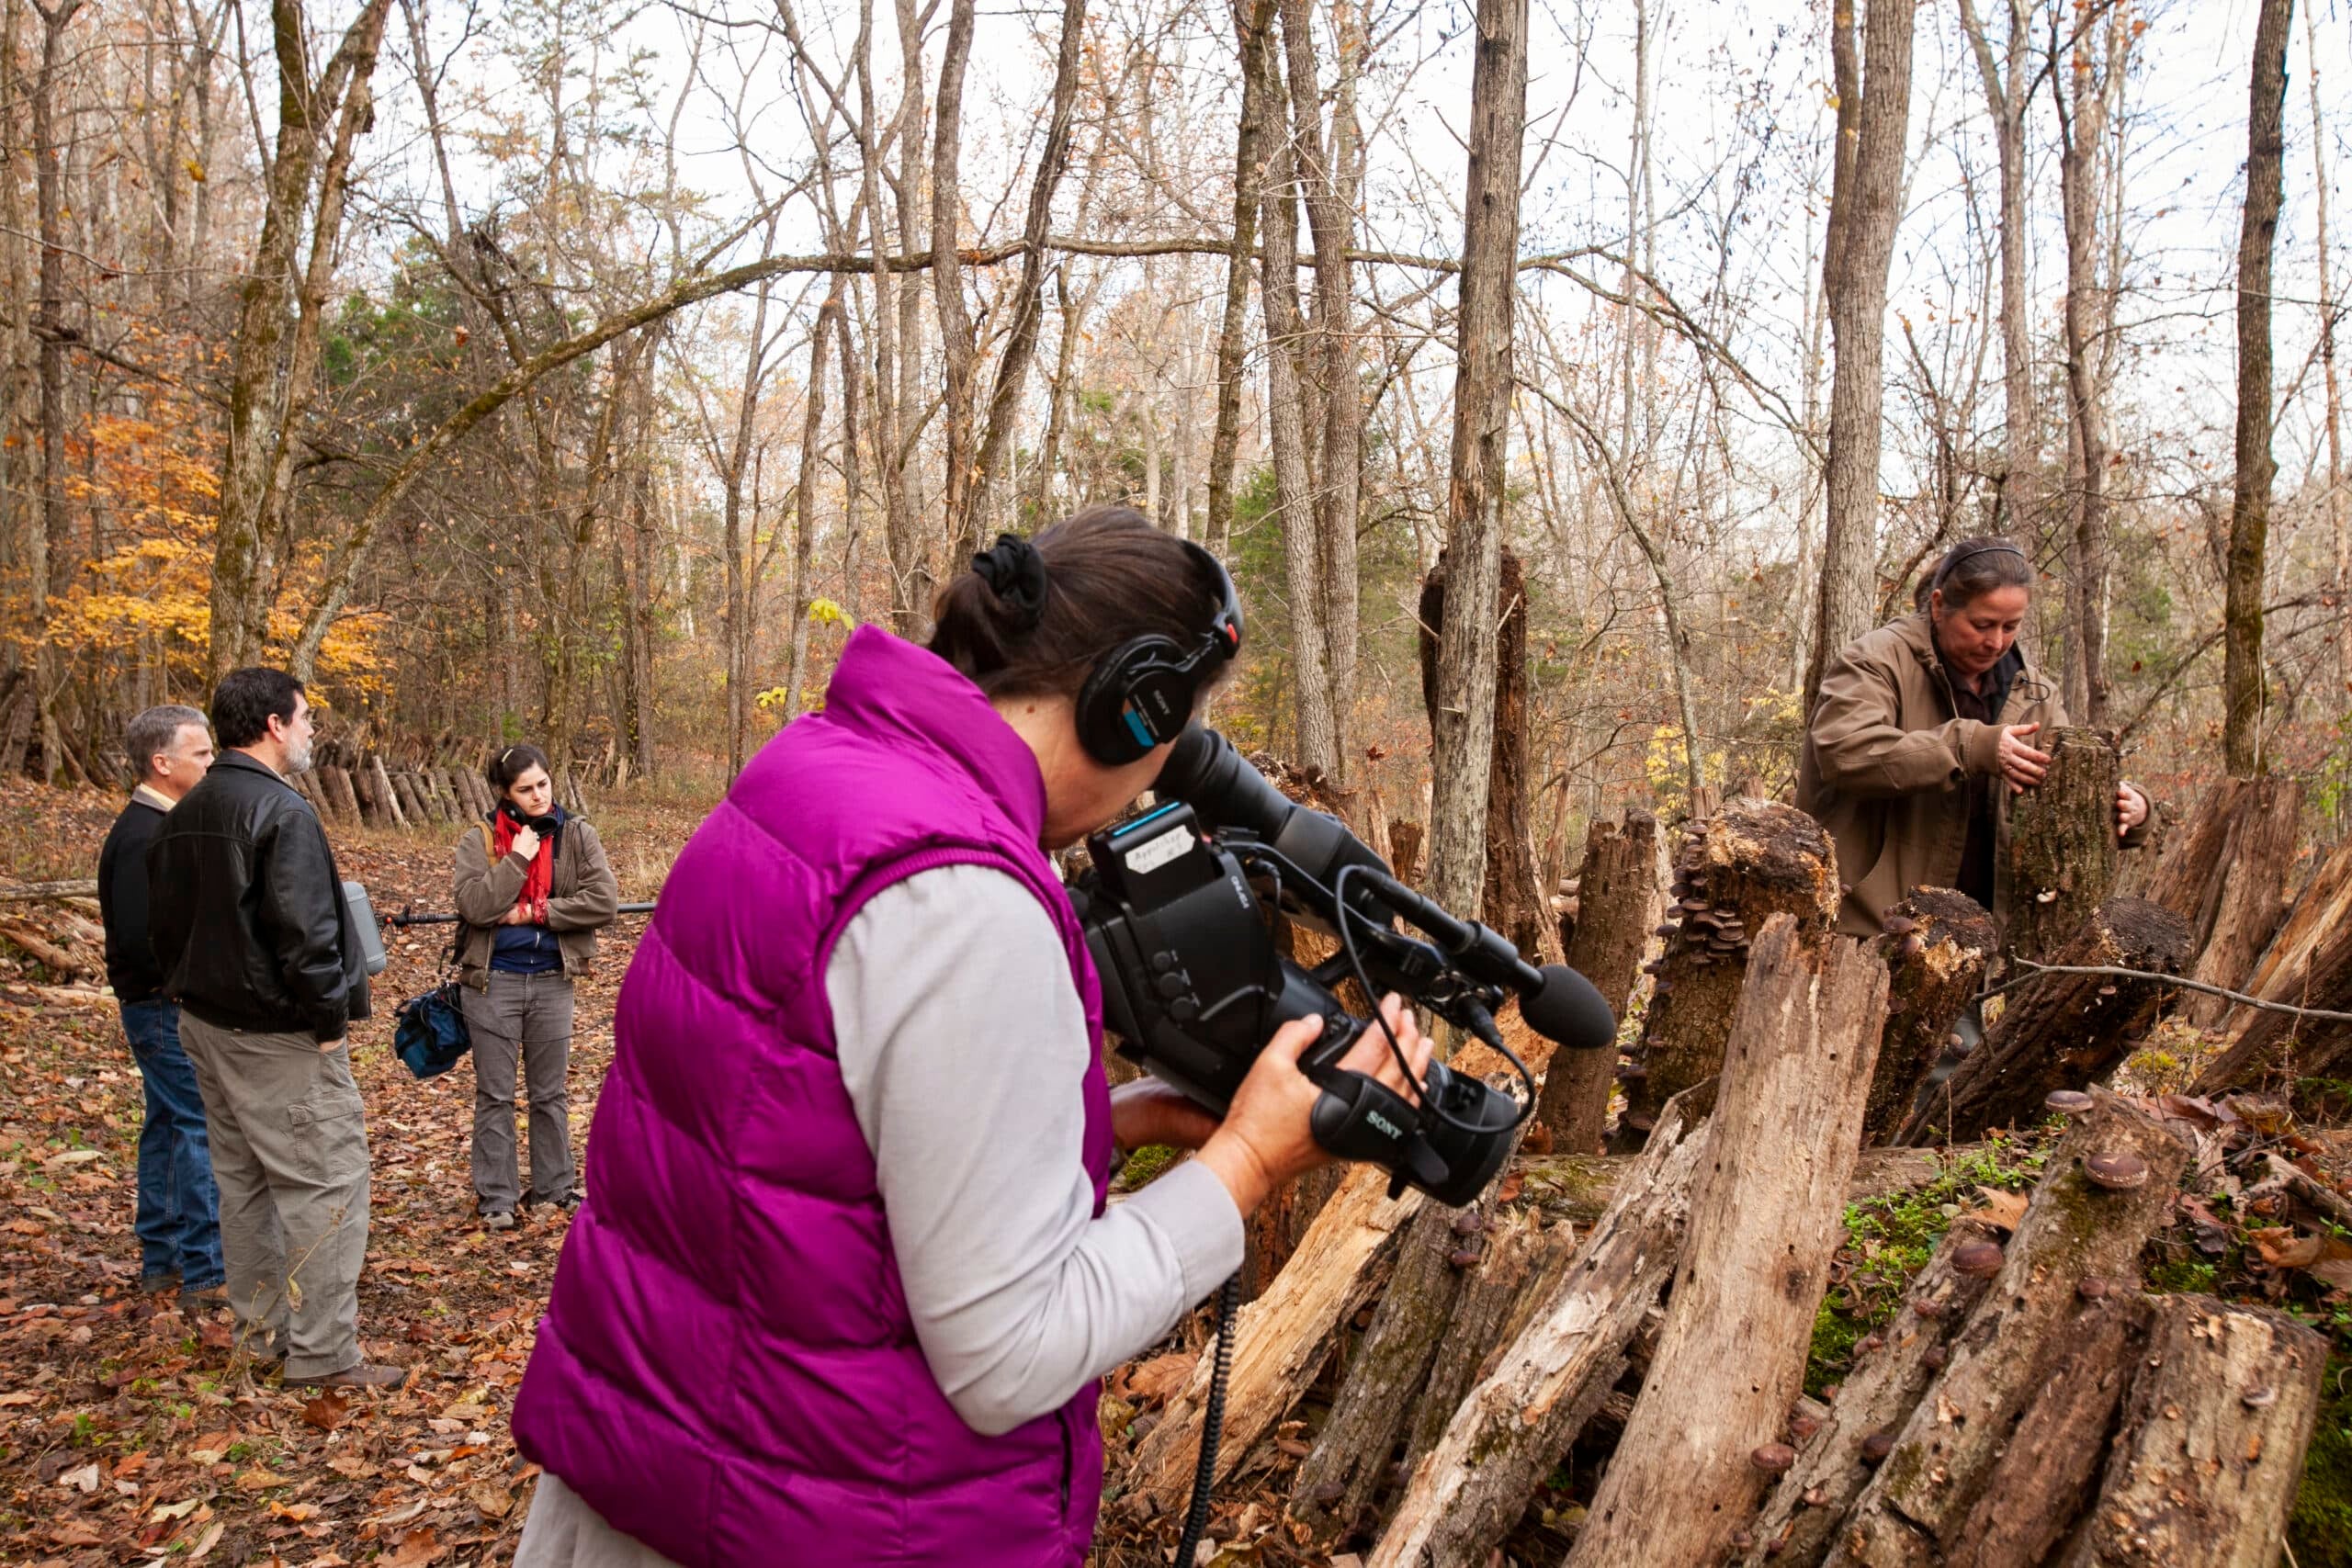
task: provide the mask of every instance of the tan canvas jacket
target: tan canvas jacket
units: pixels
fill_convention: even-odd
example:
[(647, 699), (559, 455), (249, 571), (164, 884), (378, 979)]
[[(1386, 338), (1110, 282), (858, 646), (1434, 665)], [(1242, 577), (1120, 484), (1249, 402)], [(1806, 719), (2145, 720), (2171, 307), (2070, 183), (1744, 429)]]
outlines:
[[(2041, 724), (2044, 733), (2068, 722), (2058, 689), (2029, 659), (2013, 683), (1996, 724), (1957, 717), (1950, 679), (1935, 649), (1928, 616), (1922, 612), (1870, 632), (1840, 651), (1825, 673), (1800, 760), (1795, 804), (1820, 821), (1835, 841), (1839, 879), (1850, 888), (1840, 908), (1839, 929), (1856, 936), (1874, 935), (1882, 929), (1883, 912), (1917, 886), (1956, 886), (1966, 837), (1969, 793), (1963, 786), (1971, 776), (1998, 773), (1999, 730), (2006, 726)], [(2005, 925), (2007, 901), (2006, 855), (1996, 851), (1993, 918)], [(2002, 790), (1996, 814), (2006, 841), (2009, 792)], [(2143, 823), (2127, 844), (2145, 834)]]
[[(583, 818), (570, 816), (563, 824), (551, 870), (548, 925), (557, 937), (565, 975), (575, 979), (591, 970), (597, 952), (597, 931), (615, 920), (617, 906), (617, 884), (595, 829)], [(486, 989), (495, 926), (521, 894), (526, 863), (513, 853), (491, 864), (489, 826), (478, 823), (467, 830), (456, 849), (453, 897), (460, 921), (458, 942), (461, 982), (478, 990)]]

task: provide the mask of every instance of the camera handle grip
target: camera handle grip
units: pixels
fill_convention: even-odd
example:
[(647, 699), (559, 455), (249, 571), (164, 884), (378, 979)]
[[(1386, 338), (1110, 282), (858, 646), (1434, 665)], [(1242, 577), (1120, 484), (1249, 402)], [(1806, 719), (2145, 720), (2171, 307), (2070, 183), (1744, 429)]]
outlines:
[(1429, 1185), (1444, 1181), (1448, 1169), (1425, 1140), (1418, 1136), (1419, 1115), (1411, 1104), (1375, 1079), (1358, 1072), (1332, 1067), (1313, 1074), (1322, 1090), (1310, 1114), (1310, 1130), (1317, 1145), (1339, 1158), (1379, 1165), (1393, 1173), (1392, 1193), (1410, 1182)]

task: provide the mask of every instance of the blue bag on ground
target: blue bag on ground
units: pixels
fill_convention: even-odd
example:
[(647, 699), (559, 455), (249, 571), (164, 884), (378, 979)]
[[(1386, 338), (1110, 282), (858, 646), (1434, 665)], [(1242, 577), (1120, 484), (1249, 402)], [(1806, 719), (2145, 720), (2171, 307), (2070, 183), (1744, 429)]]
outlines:
[(470, 1040), (459, 1000), (459, 984), (452, 980), (407, 1000), (398, 1010), (393, 1048), (413, 1075), (423, 1080), (445, 1072), (470, 1053)]

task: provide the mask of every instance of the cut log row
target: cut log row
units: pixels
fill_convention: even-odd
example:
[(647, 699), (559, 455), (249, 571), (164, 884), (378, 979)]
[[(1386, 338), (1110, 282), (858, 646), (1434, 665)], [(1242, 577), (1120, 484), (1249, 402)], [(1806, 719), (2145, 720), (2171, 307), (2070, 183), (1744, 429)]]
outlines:
[(1573, 1257), (1553, 1296), (1535, 1309), (1527, 1326), (1453, 1413), (1438, 1442), (1416, 1463), (1370, 1568), (1415, 1568), (1477, 1562), (1520, 1516), (1537, 1485), (1556, 1463), (1616, 1377), (1626, 1348), (1672, 1270), (1688, 1213), (1690, 1190), (1705, 1142), (1702, 1131), (1688, 1127), (1679, 1100), (1664, 1110), (1645, 1151), (1622, 1183), (1615, 1201)]
[(2109, 1095), (2098, 1094), (2055, 1149), (1983, 1299), (1953, 1342), (1947, 1369), (1895, 1435), (1875, 1476), (1860, 1495), (1828, 1561), (1834, 1564), (1875, 1565), (1945, 1561), (1995, 1478), (2007, 1438), (2046, 1383), (2047, 1370), (2087, 1301), (2136, 1289), (2138, 1254), (2168, 1213), (2189, 1151), (2156, 1122)]
[[(1577, 883), (1578, 915), (1566, 948), (1566, 962), (1592, 983), (1621, 1020), (1634, 992), (1657, 919), (1657, 823), (1649, 813), (1633, 808), (1620, 823), (1602, 819), (1592, 823)], [(1552, 1134), (1554, 1149), (1568, 1152), (1596, 1152), (1601, 1145), (1619, 1054), (1609, 1049), (1574, 1052), (1555, 1063), (1545, 1077), (1537, 1115)]]
[(2033, 737), (2034, 743), (2052, 758), (2043, 784), (2015, 798), (2009, 813), (2007, 942), (2018, 956), (2047, 962), (2072, 940), (2110, 892), (2117, 874), (2119, 852), (2114, 808), (2120, 759), (2101, 731), (2081, 727), (2063, 727)]
[(1917, 888), (1887, 916), (1885, 950), (1891, 974), (1887, 1024), (1877, 1057), (1862, 1130), (1865, 1145), (1881, 1144), (1894, 1136), (1909, 1116), (1920, 1089), (1945, 1047), (1955, 1021), (1977, 993), (1988, 964), (1998, 949), (1998, 935), (1988, 914), (1969, 897), (1950, 889)]
[(390, 783), (380, 756), (371, 752), (364, 765), (376, 795), (391, 826), (401, 828), (408, 826), (407, 814)]
[(1756, 1456), (1777, 1440), (1802, 1386), (1812, 1326), (1836, 1247), (1886, 1006), (1888, 973), (1877, 954), (1849, 938), (1802, 933), (1792, 917), (1775, 913), (1758, 939), (1734, 1021), (1657, 1359), (1567, 1561), (1568, 1568), (1599, 1568), (1624, 1562), (1719, 1562), (1771, 1479)]
[[(2165, 989), (2161, 980), (2128, 976), (2052, 974), (2010, 992), (2006, 1009), (1980, 1044), (1903, 1127), (1899, 1138), (1913, 1145), (1979, 1138), (1991, 1129), (2038, 1122), (2052, 1090), (2082, 1090), (2103, 1081), (2153, 1023)], [(2179, 974), (2189, 959), (2187, 922), (2178, 914), (2147, 900), (2116, 897), (2099, 907), (2081, 931), (2048, 961), (2072, 966), (2110, 966), (2159, 975)]]
[(1750, 940), (1776, 912), (1793, 917), (1800, 940), (1810, 946), (1829, 931), (1840, 897), (1831, 844), (1815, 819), (1790, 807), (1743, 798), (1689, 829), (1676, 862), (1674, 932), (1656, 967), (1657, 981), (1634, 1062), (1626, 1071), (1626, 1106), (1613, 1146), (1623, 1153), (1636, 1147), (1667, 1100), (1716, 1077), (1745, 976)]
[[(2243, 990), (2266, 1000), (2332, 1010), (2352, 1010), (2352, 844), (2333, 851), (2314, 872)], [(2352, 1025), (2237, 1006), (2224, 1022), (2230, 1043), (2199, 1073), (2196, 1092), (2211, 1095), (2246, 1083), (2323, 1076), (2352, 1045)]]

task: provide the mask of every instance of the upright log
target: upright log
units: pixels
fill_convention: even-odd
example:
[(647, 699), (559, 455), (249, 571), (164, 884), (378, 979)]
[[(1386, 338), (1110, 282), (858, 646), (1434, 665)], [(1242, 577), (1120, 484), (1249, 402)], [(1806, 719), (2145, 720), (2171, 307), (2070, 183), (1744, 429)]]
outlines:
[(1566, 1561), (1567, 1568), (1596, 1568), (1635, 1562), (1672, 1568), (1720, 1562), (1770, 1479), (1753, 1455), (1778, 1438), (1802, 1386), (1810, 1335), (1837, 1244), (1886, 1005), (1888, 973), (1875, 953), (1848, 938), (1809, 938), (1788, 914), (1774, 914), (1757, 939), (1732, 1029), (1663, 1333), (1641, 1395)]
[[(2051, 974), (2013, 991), (1999, 1020), (1937, 1093), (1906, 1121), (1898, 1136), (1905, 1144), (1974, 1140), (1991, 1129), (2039, 1121), (2052, 1090), (2085, 1089), (2103, 1081), (2153, 1022), (2165, 987), (2160, 980), (2120, 976)], [(2189, 960), (2187, 924), (2179, 915), (2146, 900), (2116, 897), (2101, 906), (2073, 941), (2050, 956), (2052, 964), (2115, 967), (2152, 974), (2177, 975)]]
[(2009, 811), (2007, 862), (2009, 951), (2027, 959), (2046, 960), (2075, 935), (2112, 889), (2120, 862), (2114, 804), (2120, 774), (2119, 754), (2101, 732), (2085, 727), (2063, 727), (2031, 738), (2052, 760), (2043, 784), (2015, 798)]
[[(2289, 1005), (2338, 1011), (2352, 1010), (2352, 845), (2339, 847), (2319, 866), (2244, 988), (2246, 994)], [(2249, 1081), (2323, 1076), (2352, 1045), (2352, 1025), (2237, 1006), (2227, 1021), (2231, 1043), (2199, 1073), (2196, 1091), (2210, 1095)]]
[(1792, 1430), (1796, 1461), (1775, 1484), (1748, 1535), (1744, 1562), (1753, 1568), (1811, 1568), (1822, 1561), (1848, 1508), (1868, 1480), (1872, 1440), (1883, 1441), (1905, 1424), (1949, 1359), (1951, 1342), (1984, 1294), (1986, 1277), (1954, 1266), (1960, 1248), (1987, 1244), (1994, 1232), (1964, 1216), (1949, 1229), (1928, 1264), (1913, 1281), (1895, 1317), (1881, 1334), (1882, 1347), (1862, 1356), (1808, 1431)]
[(1664, 1109), (1645, 1149), (1620, 1184), (1616, 1196), (1562, 1274), (1555, 1293), (1532, 1312), (1528, 1325), (1457, 1408), (1437, 1444), (1415, 1465), (1390, 1523), (1369, 1561), (1370, 1568), (1442, 1568), (1481, 1561), (1522, 1513), (1536, 1486), (1566, 1451), (1618, 1373), (1625, 1350), (1675, 1266), (1705, 1136), (1689, 1126), (1679, 1103)]
[(2329, 1344), (2322, 1334), (2273, 1311), (2223, 1304), (2204, 1295), (2154, 1297), (2146, 1353), (2139, 1362), (2098, 1498), (2070, 1551), (2060, 1560), (2068, 1568), (2267, 1568), (2279, 1562), (2287, 1522), (2317, 1413)]
[(1954, 1022), (1979, 990), (1985, 969), (1999, 943), (1990, 915), (1965, 895), (1952, 890), (1923, 887), (1916, 889), (1887, 918), (1885, 949), (1891, 974), (1887, 1024), (1871, 1082), (1863, 1131), (1864, 1144), (1881, 1144), (1894, 1136), (1909, 1116), (1920, 1088), (1945, 1046)]
[[(2221, 857), (2222, 874), (2211, 919), (2202, 931), (2191, 930), (2196, 961), (2191, 978), (2233, 990), (2244, 986), (2288, 911), (2304, 790), (2301, 780), (2274, 775), (2242, 782)], [(2191, 993), (2181, 1010), (2192, 1023), (2207, 1028), (2221, 1021), (2233, 1006), (2224, 998)]]
[(337, 765), (326, 764), (315, 770), (320, 791), (333, 805), (339, 818), (351, 826), (360, 826), (364, 820), (350, 775), (347, 771)]
[(1792, 916), (1801, 943), (1814, 946), (1831, 930), (1840, 896), (1832, 845), (1817, 822), (1791, 806), (1741, 798), (1688, 829), (1677, 859), (1670, 918), (1679, 924), (1656, 968), (1657, 982), (1634, 1062), (1625, 1072), (1627, 1105), (1615, 1143), (1620, 1149), (1634, 1148), (1667, 1100), (1717, 1075), (1747, 970), (1750, 938), (1773, 913)]
[[(1454, 1414), (1505, 1348), (1517, 1343), (1538, 1308), (1555, 1295), (1578, 1247), (1577, 1225), (1566, 1221), (1544, 1225), (1539, 1215), (1505, 1213), (1471, 1266), (1446, 1333), (1441, 1337), (1411, 1422), (1405, 1461), (1407, 1476), (1443, 1438)], [(1616, 1374), (1607, 1372), (1595, 1381), (1600, 1384), (1614, 1383)]]
[(1951, 1346), (1948, 1367), (1896, 1434), (1838, 1535), (1828, 1562), (1882, 1568), (1945, 1561), (1994, 1475), (2017, 1424), (2046, 1385), (2047, 1371), (2089, 1299), (2136, 1282), (2140, 1249), (2167, 1215), (2189, 1152), (2157, 1122), (2111, 1096), (2100, 1093), (2054, 1149), (1990, 1286)]
[(375, 794), (392, 826), (401, 828), (409, 826), (408, 814), (390, 779), (379, 754), (370, 752), (364, 764), (371, 782)]
[[(1565, 954), (1567, 964), (1590, 980), (1622, 1020), (1632, 998), (1657, 918), (1657, 824), (1651, 813), (1629, 808), (1621, 823), (1600, 818), (1591, 824), (1578, 881), (1578, 915)], [(1619, 1055), (1613, 1050), (1573, 1052), (1556, 1060), (1545, 1077), (1537, 1116), (1551, 1132), (1555, 1151), (1588, 1153), (1600, 1148)]]
[(2222, 852), (2245, 781), (2223, 778), (2201, 794), (2185, 819), (2172, 828), (2144, 886), (2135, 893), (2174, 910), (2188, 921), (2194, 937), (2210, 932), (2227, 866)]

